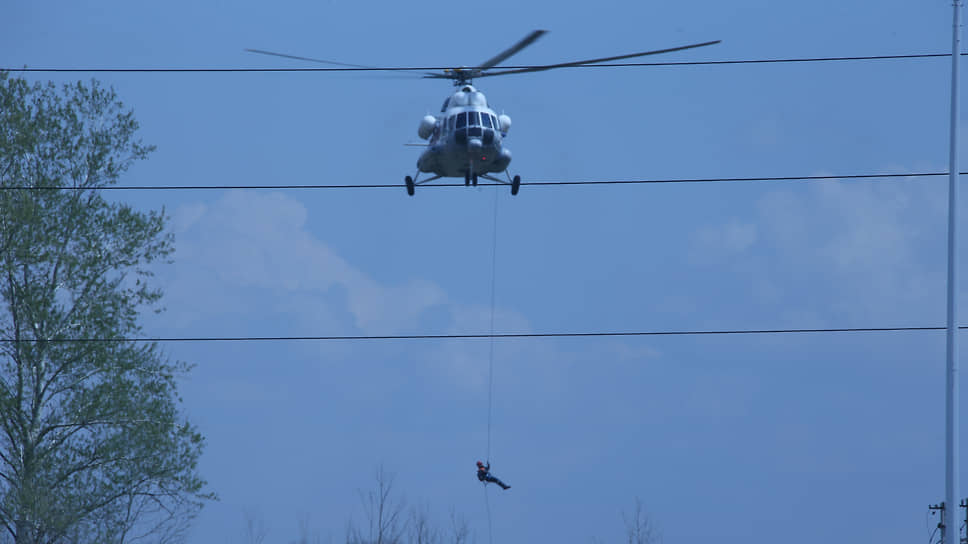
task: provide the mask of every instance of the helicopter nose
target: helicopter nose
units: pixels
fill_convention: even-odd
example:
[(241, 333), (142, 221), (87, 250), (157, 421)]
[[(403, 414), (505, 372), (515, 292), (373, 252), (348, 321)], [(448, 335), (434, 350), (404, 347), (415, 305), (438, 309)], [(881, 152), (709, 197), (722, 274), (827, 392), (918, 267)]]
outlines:
[(473, 150), (480, 150), (483, 146), (482, 142), (480, 138), (470, 138), (468, 141), (468, 149)]

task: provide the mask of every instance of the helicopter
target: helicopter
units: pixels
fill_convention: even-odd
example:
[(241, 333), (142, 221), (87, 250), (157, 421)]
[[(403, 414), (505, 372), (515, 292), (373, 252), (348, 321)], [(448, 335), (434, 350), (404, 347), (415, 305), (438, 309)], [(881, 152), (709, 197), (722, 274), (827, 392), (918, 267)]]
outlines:
[[(426, 115), (420, 121), (417, 133), (427, 144), (415, 144), (427, 147), (417, 160), (417, 173), (413, 176), (405, 176), (404, 184), (409, 195), (414, 196), (416, 187), (446, 177), (463, 177), (465, 186), (477, 186), (479, 178), (510, 186), (511, 195), (519, 194), (521, 177), (507, 172), (511, 159), (511, 151), (503, 145), (511, 126), (511, 118), (504, 113), (498, 114), (489, 107), (485, 95), (471, 84), (474, 78), (526, 73), (587, 65), (679, 51), (718, 44), (719, 40), (669, 48), (600, 58), (543, 65), (494, 69), (500, 64), (546, 34), (547, 30), (534, 30), (515, 44), (477, 66), (445, 69), (441, 72), (424, 72), (423, 77), (429, 79), (450, 79), (457, 90), (445, 100), (438, 116)], [(290, 55), (255, 49), (245, 49), (250, 52), (355, 68), (374, 69), (371, 67)], [(433, 175), (418, 182), (421, 173)], [(492, 175), (504, 172), (507, 180)]]

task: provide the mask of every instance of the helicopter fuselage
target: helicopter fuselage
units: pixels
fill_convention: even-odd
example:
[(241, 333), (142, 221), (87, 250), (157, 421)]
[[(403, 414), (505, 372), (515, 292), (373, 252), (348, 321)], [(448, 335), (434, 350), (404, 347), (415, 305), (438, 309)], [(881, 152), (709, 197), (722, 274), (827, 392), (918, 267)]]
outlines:
[(420, 172), (431, 173), (444, 177), (462, 177), (506, 171), (511, 159), (511, 152), (502, 146), (511, 122), (507, 115), (498, 115), (488, 107), (484, 95), (469, 85), (464, 85), (445, 101), (439, 116), (426, 116), (421, 123), (418, 134), (428, 140), (427, 148), (418, 159), (417, 166)]

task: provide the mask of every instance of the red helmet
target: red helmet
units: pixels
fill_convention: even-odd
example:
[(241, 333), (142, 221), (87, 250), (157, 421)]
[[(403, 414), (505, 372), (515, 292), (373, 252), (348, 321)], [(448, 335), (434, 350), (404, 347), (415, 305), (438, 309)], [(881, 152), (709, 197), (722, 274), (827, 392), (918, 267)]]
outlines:
[(478, 467), (482, 467), (483, 465), (484, 464), (480, 461), (477, 461), (476, 463)]

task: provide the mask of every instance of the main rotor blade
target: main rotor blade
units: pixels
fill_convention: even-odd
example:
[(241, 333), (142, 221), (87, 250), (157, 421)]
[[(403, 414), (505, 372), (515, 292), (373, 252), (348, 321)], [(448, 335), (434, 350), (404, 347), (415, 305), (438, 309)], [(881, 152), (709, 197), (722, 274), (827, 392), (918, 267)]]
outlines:
[(536, 66), (478, 74), (476, 77), (481, 77), (514, 74), (549, 70), (558, 68), (573, 67), (638, 57), (672, 52), (718, 44), (721, 40), (700, 43), (664, 49), (601, 58), (555, 64)]
[(484, 70), (495, 66), (512, 56), (531, 44), (548, 31), (545, 30), (535, 30), (509, 48), (492, 58), (486, 61), (476, 68)]
[(313, 58), (292, 55), (267, 51), (263, 50), (246, 48), (245, 51), (260, 54), (280, 57), (313, 62), (347, 67), (372, 69), (374, 67), (361, 65), (338, 62)]

